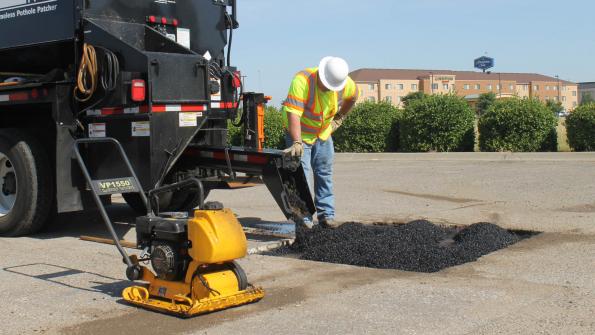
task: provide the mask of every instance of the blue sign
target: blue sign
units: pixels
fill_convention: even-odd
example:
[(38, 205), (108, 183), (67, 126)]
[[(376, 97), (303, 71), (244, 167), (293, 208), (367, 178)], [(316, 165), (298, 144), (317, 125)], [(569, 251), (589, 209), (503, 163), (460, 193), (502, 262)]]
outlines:
[(483, 56), (474, 60), (474, 67), (481, 70), (485, 71), (491, 68), (493, 68), (495, 63), (493, 58), (487, 57), (488, 56)]

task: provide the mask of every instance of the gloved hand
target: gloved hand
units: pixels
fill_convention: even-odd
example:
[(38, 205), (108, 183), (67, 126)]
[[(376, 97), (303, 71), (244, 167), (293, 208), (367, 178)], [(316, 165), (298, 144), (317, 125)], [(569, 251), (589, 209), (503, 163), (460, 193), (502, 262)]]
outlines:
[(342, 123), (343, 123), (343, 119), (337, 118), (336, 118), (331, 122), (332, 126), (332, 131), (334, 132), (341, 127)]
[(291, 157), (302, 157), (304, 152), (303, 145), (303, 143), (299, 141), (295, 141), (292, 146), (291, 146), (283, 151), (284, 153), (285, 154)]

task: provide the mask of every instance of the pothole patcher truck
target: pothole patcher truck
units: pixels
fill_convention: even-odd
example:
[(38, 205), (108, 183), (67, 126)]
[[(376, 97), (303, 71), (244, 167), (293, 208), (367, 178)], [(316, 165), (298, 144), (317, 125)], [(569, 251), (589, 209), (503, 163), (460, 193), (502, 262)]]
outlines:
[[(231, 181), (258, 180), (264, 182), (288, 219), (314, 212), (313, 204), (300, 162), (285, 156), (282, 151), (263, 149), (264, 94), (243, 92), (241, 73), (231, 63), (233, 32), (238, 26), (236, 0), (0, 0), (0, 236), (20, 236), (35, 233), (57, 214), (98, 208), (127, 266), (126, 272), (128, 279), (144, 281), (144, 285), (130, 287), (123, 292), (124, 299), (136, 305), (182, 316), (190, 316), (256, 301), (264, 295), (261, 289), (249, 285), (245, 273), (234, 260), (246, 255), (246, 237), (233, 213), (218, 203), (205, 203), (205, 198), (212, 189), (224, 187)], [(122, 194), (127, 203), (141, 214), (136, 221), (138, 255), (130, 255), (121, 247), (103, 203), (112, 194)], [(229, 147), (226, 142), (229, 122), (241, 125), (244, 147)], [(259, 52), (256, 42), (253, 52)], [(152, 270), (142, 264), (152, 264)]]

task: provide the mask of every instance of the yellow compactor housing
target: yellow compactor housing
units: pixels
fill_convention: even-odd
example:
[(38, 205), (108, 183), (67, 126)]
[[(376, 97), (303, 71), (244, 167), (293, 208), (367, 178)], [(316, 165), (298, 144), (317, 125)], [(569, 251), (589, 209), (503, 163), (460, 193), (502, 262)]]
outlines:
[[(192, 316), (258, 301), (264, 296), (264, 290), (249, 285), (245, 274), (235, 260), (247, 256), (247, 241), (241, 225), (231, 210), (222, 208), (221, 210), (195, 210), (194, 216), (184, 222), (186, 226), (186, 240), (177, 236), (182, 234), (179, 224), (174, 224), (171, 218), (151, 218), (150, 223), (137, 224), (139, 246), (146, 244), (150, 235), (151, 261), (156, 274), (143, 265), (141, 280), (149, 284), (126, 288), (123, 293), (123, 297), (126, 301), (138, 306), (184, 317)], [(169, 280), (165, 279), (176, 269), (183, 268), (178, 280)], [(172, 231), (178, 232), (176, 236)]]
[(190, 241), (198, 241), (198, 243), (193, 243), (189, 250), (189, 254), (192, 259), (204, 264), (209, 264), (222, 263), (245, 257), (247, 253), (247, 241), (242, 227), (230, 209), (224, 209), (222, 210), (198, 210), (194, 212), (194, 217), (188, 222), (188, 236)]

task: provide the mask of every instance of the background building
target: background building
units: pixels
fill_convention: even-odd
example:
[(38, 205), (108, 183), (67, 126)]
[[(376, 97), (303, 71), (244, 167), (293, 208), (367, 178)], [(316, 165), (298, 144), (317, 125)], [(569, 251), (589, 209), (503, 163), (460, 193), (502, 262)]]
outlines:
[(349, 74), (360, 88), (360, 97), (358, 101), (387, 101), (396, 106), (402, 107), (402, 98), (413, 92), (421, 91), (427, 94), (444, 94), (453, 92), (470, 100), (476, 99), (480, 93), (494, 92), (497, 97), (516, 96), (537, 98), (542, 101), (552, 100), (561, 102), (567, 111), (574, 109), (578, 104), (578, 84), (556, 78), (538, 74), (522, 73), (485, 73), (469, 71), (428, 70), (390, 69), (360, 69)]
[(590, 95), (591, 99), (595, 100), (595, 82), (587, 82), (583, 83), (579, 83), (578, 85), (579, 97), (579, 104), (582, 103), (583, 99), (589, 95)]

